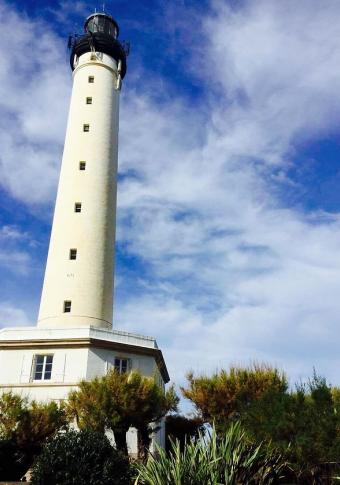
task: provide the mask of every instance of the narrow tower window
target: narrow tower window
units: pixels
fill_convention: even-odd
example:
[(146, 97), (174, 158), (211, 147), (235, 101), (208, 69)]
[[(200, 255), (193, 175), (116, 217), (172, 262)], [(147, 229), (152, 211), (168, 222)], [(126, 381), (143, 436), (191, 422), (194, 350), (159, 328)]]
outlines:
[(86, 104), (92, 104), (92, 97), (86, 97)]
[(89, 76), (88, 79), (89, 84), (90, 83), (94, 83), (94, 76)]
[(76, 260), (77, 258), (77, 249), (73, 248), (71, 248), (69, 254), (69, 259), (72, 260)]
[(80, 202), (76, 202), (74, 207), (74, 211), (77, 213), (80, 213), (82, 208), (82, 204)]
[(79, 164), (79, 170), (84, 171), (86, 168), (86, 162), (84, 161), (80, 161)]
[(88, 124), (84, 124), (83, 127), (83, 131), (85, 132), (89, 132), (90, 130), (90, 125)]
[(72, 302), (70, 301), (64, 301), (64, 304), (63, 309), (64, 313), (70, 313), (71, 311), (71, 306)]

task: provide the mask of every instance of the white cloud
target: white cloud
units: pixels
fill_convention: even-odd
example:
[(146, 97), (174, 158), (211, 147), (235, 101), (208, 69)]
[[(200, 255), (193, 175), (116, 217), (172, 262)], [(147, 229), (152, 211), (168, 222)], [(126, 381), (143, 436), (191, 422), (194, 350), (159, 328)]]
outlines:
[(26, 239), (28, 235), (25, 231), (25, 233), (21, 232), (19, 228), (14, 225), (5, 225), (0, 228), (0, 240), (4, 239), (4, 240), (8, 239), (11, 240)]
[(25, 313), (21, 310), (12, 306), (11, 304), (3, 301), (0, 305), (0, 330), (2, 327), (23, 326), (27, 326), (31, 324)]
[(30, 234), (26, 231), (21, 231), (19, 227), (14, 225), (3, 225), (0, 229), (0, 268), (8, 270), (12, 273), (16, 273), (21, 276), (29, 272), (31, 264), (31, 258), (29, 250), (37, 245), (36, 241), (31, 238)]
[[(286, 172), (293, 162), (291, 158), (301, 143), (339, 131), (340, 113), (338, 68), (340, 52), (337, 44), (339, 4), (331, 1), (327, 9), (321, 1), (286, 2), (282, 4), (268, 0), (247, 3), (245, 7), (232, 10), (223, 2), (215, 2), (215, 13), (203, 23), (205, 35), (200, 45), (205, 46), (191, 62), (190, 68), (212, 91), (210, 98), (211, 120), (206, 119), (206, 109), (197, 105), (190, 111), (179, 97), (161, 107), (147, 94), (136, 99), (128, 93), (122, 107), (121, 169), (128, 175), (120, 186), (119, 205), (122, 222), (117, 235), (125, 246), (152, 269), (145, 295), (117, 304), (117, 322), (129, 326), (153, 330), (161, 342), (163, 336), (170, 369), (177, 379), (182, 379), (184, 368), (211, 369), (237, 361), (248, 362), (253, 359), (274, 362), (288, 370), (293, 379), (310, 374), (314, 365), (334, 382), (339, 383), (337, 350), (339, 303), (337, 296), (340, 282), (339, 245), (340, 241), (339, 216), (320, 213), (306, 214), (283, 207), (272, 182), (289, 182)], [(276, 165), (281, 165), (278, 177)]]
[(6, 269), (12, 272), (19, 274), (26, 274), (29, 270), (29, 264), (31, 260), (29, 254), (23, 251), (9, 251), (0, 249), (0, 266), (2, 269)]
[(215, 117), (216, 125), (224, 134), (224, 146), (236, 154), (258, 158), (270, 162), (281, 162), (293, 147), (292, 142), (309, 139), (313, 136), (328, 134), (338, 129), (340, 118), (340, 103), (338, 95), (340, 84), (337, 67), (340, 60), (340, 52), (337, 41), (340, 34), (340, 26), (336, 20), (339, 14), (339, 3), (332, 0), (325, 3), (318, 0), (276, 2), (272, 0), (261, 0), (254, 2), (245, 2), (244, 7), (233, 10), (221, 1), (214, 1), (215, 12), (203, 25), (208, 39), (208, 50), (207, 57), (213, 60), (212, 67), (208, 72), (213, 89), (220, 88), (219, 94), (230, 104), (221, 108)]
[(53, 200), (60, 161), (63, 135), (65, 131), (67, 101), (70, 89), (70, 78), (67, 74), (67, 66), (64, 55), (65, 49), (63, 42), (41, 21), (31, 21), (26, 17), (20, 16), (3, 2), (0, 2), (0, 20), (3, 38), (11, 40), (10, 50), (5, 40), (0, 47), (2, 69), (0, 73), (0, 108), (1, 112), (0, 125), (0, 183), (15, 197), (29, 203), (38, 203)]

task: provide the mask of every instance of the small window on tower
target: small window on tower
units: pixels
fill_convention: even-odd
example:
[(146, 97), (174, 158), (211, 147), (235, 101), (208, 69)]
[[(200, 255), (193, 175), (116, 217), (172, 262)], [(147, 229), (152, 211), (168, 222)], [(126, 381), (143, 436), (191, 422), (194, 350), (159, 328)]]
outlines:
[(74, 211), (77, 213), (80, 213), (82, 208), (82, 204), (80, 202), (76, 202), (78, 203), (75, 203)]
[(64, 313), (70, 313), (71, 311), (71, 303), (72, 305), (71, 301), (64, 301)]
[(94, 76), (89, 76), (88, 79), (89, 84), (90, 83), (94, 83)]
[(84, 124), (83, 127), (83, 131), (85, 132), (89, 132), (90, 130), (90, 125), (88, 124)]
[(92, 97), (87, 97), (86, 100), (86, 104), (92, 104)]
[(70, 250), (69, 255), (69, 259), (72, 260), (76, 260), (77, 258), (77, 249), (73, 248), (71, 249)]
[(84, 161), (80, 161), (79, 164), (79, 170), (84, 171), (86, 168), (86, 162)]

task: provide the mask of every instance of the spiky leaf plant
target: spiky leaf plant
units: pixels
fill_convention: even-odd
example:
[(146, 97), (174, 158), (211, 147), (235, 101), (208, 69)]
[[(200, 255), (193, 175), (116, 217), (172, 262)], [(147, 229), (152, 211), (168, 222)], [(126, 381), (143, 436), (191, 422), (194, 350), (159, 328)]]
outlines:
[(282, 455), (275, 451), (271, 451), (262, 443), (256, 446), (250, 443), (241, 428), (239, 422), (231, 426), (222, 439), (218, 438), (214, 428), (208, 437), (201, 436), (197, 442), (188, 442), (182, 453), (179, 441), (174, 441), (168, 454), (163, 450), (158, 448), (155, 454), (150, 457), (146, 465), (139, 465), (135, 485), (236, 485), (240, 484), (257, 485), (268, 485), (276, 483), (282, 478), (286, 464)]

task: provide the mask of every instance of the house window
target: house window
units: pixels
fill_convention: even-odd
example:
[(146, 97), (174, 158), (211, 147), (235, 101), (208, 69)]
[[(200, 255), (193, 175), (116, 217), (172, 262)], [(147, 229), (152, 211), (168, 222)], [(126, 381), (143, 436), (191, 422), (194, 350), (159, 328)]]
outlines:
[(82, 204), (80, 202), (76, 202), (74, 207), (74, 211), (77, 213), (80, 213), (82, 208)]
[(89, 76), (88, 79), (89, 84), (90, 83), (94, 83), (94, 76)]
[(71, 249), (70, 250), (69, 255), (69, 259), (72, 260), (76, 260), (77, 258), (77, 249), (73, 248)]
[(33, 380), (50, 380), (51, 378), (53, 359), (53, 355), (35, 355), (34, 357)]
[(79, 170), (84, 171), (86, 168), (86, 162), (84, 161), (80, 161), (79, 164)]
[(92, 97), (86, 97), (86, 104), (92, 104)]
[(63, 309), (64, 313), (70, 313), (71, 311), (71, 306), (72, 302), (70, 301), (64, 301), (64, 304)]
[(83, 131), (85, 132), (89, 132), (90, 130), (90, 125), (88, 124), (84, 124), (83, 127)]
[(130, 360), (126, 358), (115, 358), (114, 365), (115, 370), (119, 373), (124, 373), (128, 371), (130, 367)]

